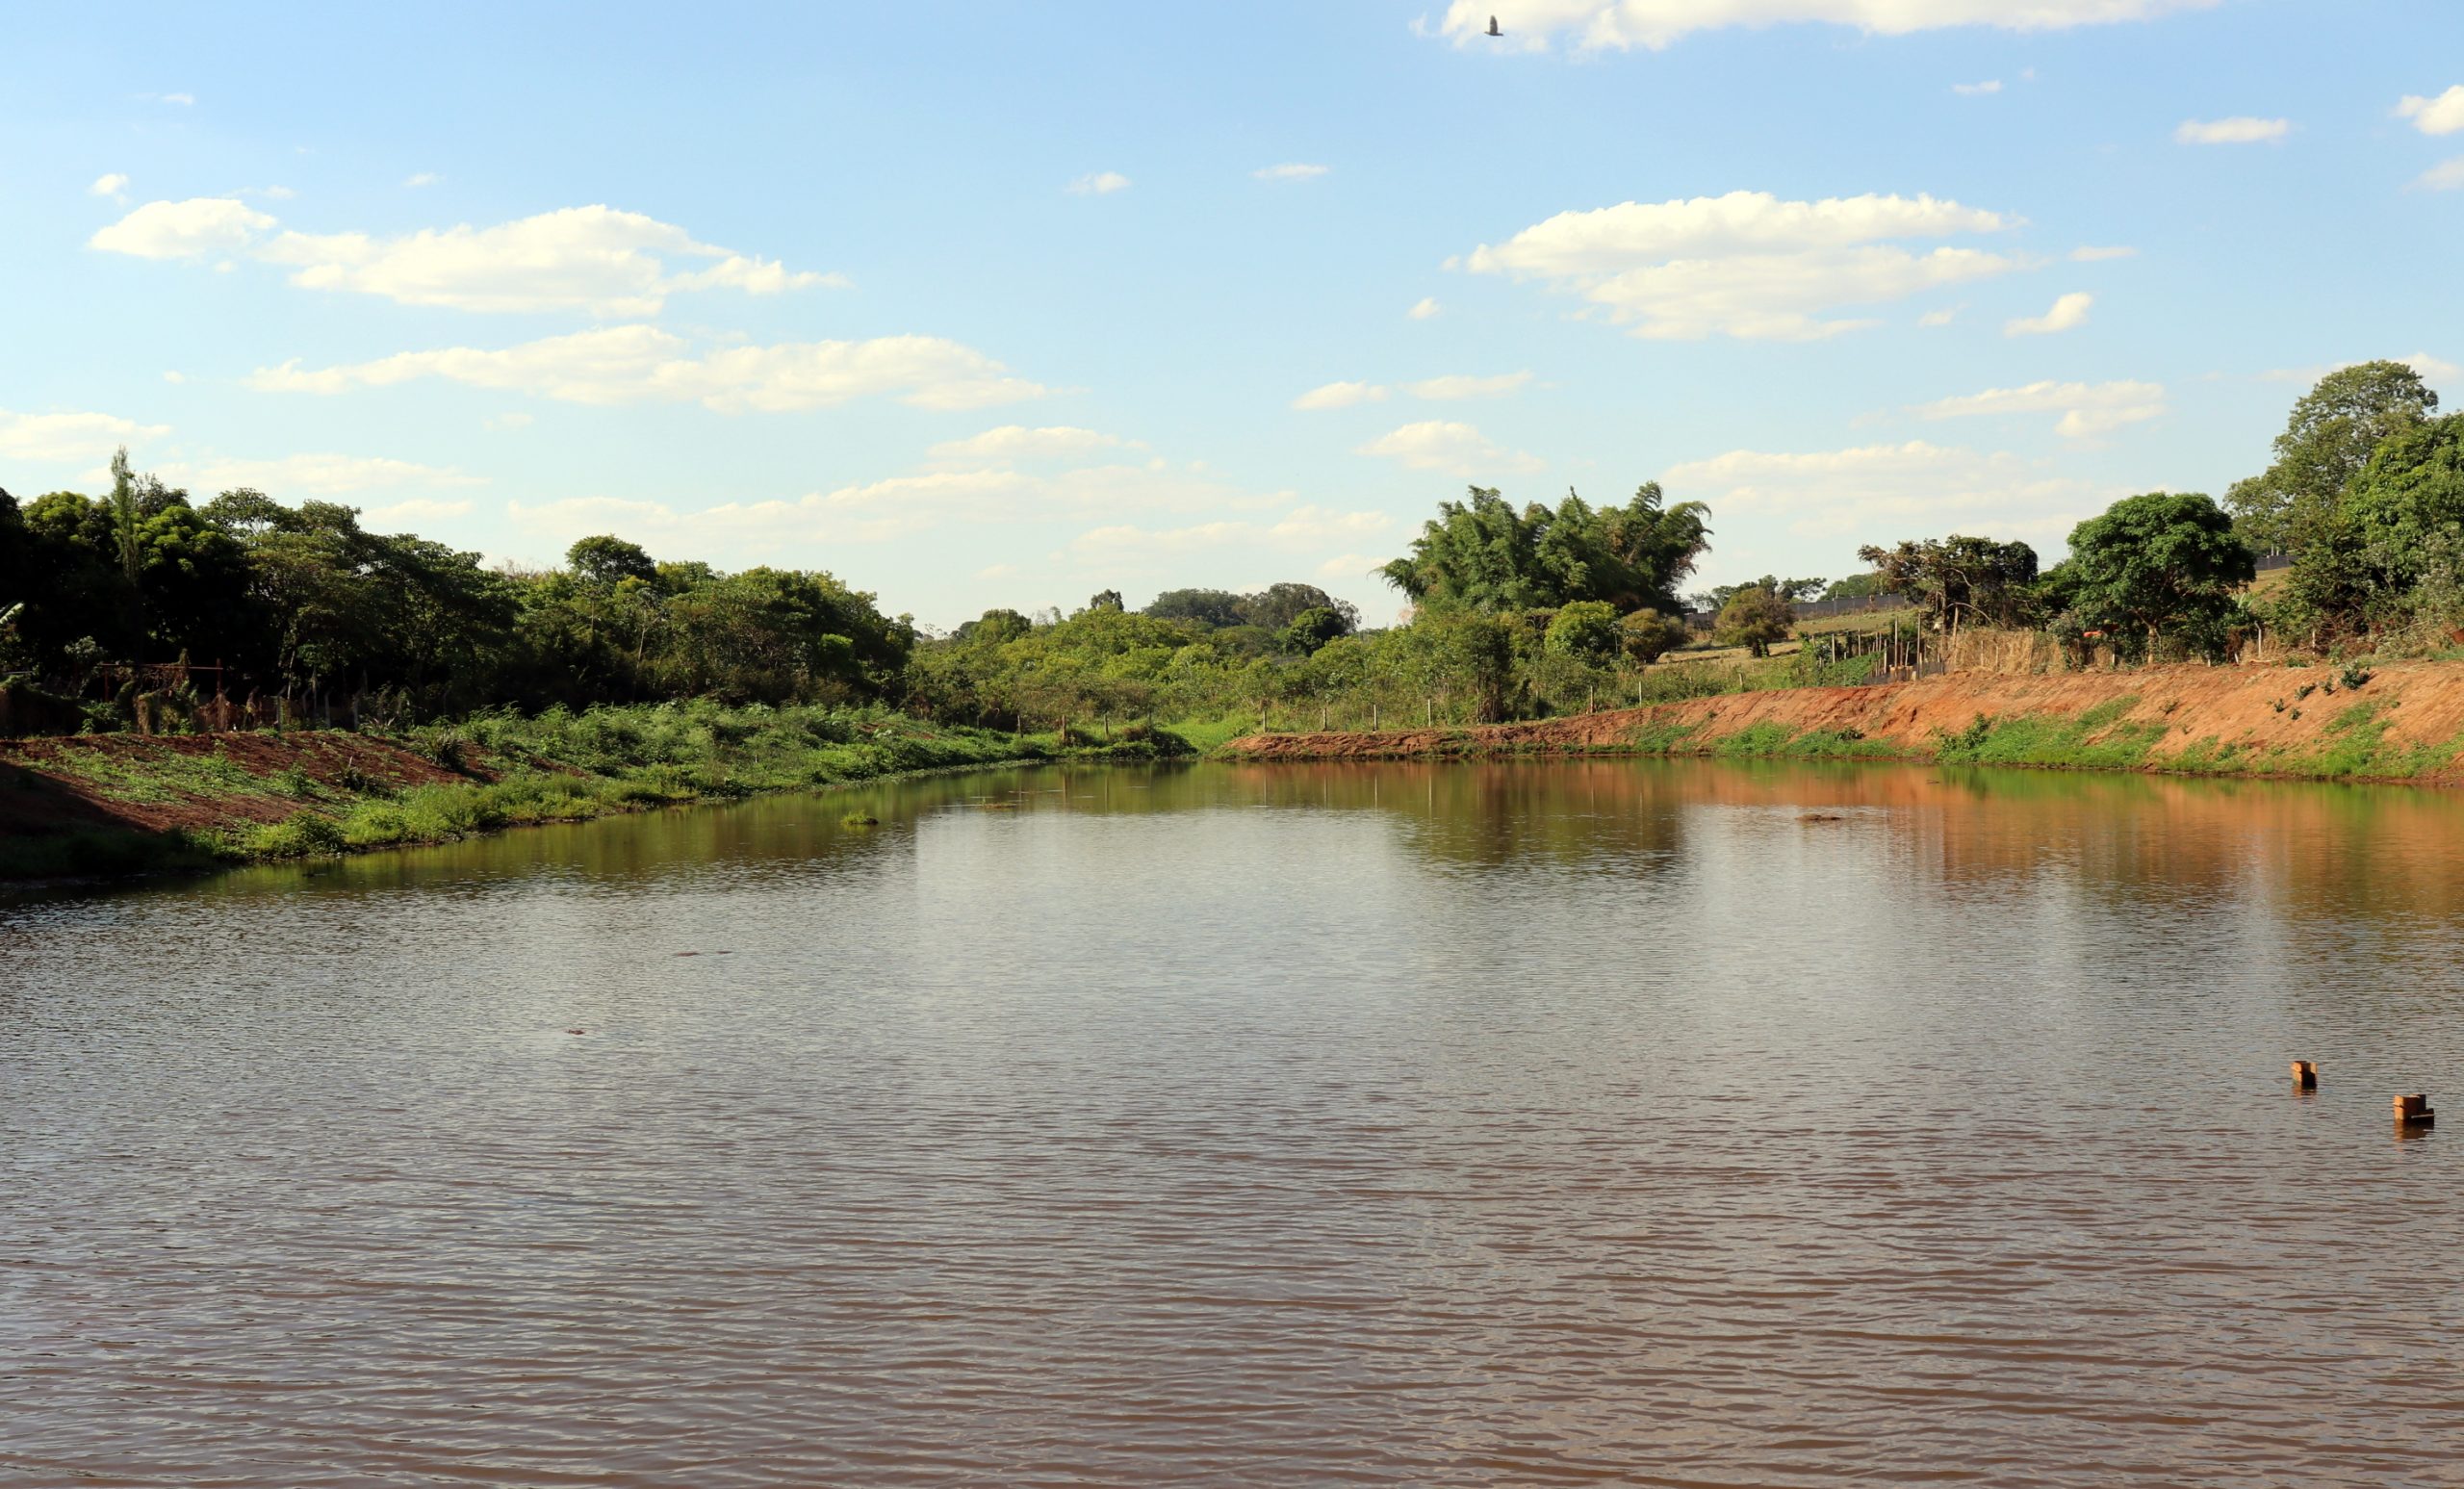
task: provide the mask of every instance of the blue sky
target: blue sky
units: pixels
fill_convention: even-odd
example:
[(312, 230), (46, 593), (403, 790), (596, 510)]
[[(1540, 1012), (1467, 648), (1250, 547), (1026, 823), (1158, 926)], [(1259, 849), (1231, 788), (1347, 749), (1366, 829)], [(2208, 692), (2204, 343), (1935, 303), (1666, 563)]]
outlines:
[(1486, 0), (1476, 5), (1319, 3), (678, 7), (12, 7), (0, 131), (0, 487), (91, 490), (114, 444), (201, 497), (234, 485), (365, 507), (371, 523), (543, 566), (580, 534), (613, 530), (664, 556), (821, 567), (944, 628), (992, 605), (1075, 607), (1092, 591), (1313, 580), (1388, 619), (1400, 600), (1368, 573), (1469, 482), (1523, 499), (1620, 501), (1646, 478), (1714, 509), (1704, 579), (1851, 572), (1857, 545), (1960, 531), (2024, 537), (2054, 558), (2070, 523), (2135, 490), (2221, 490), (2254, 470), (2305, 381), (2344, 361), (2402, 356), (2452, 393), (2464, 356), (2464, 7), (2436, 0)]

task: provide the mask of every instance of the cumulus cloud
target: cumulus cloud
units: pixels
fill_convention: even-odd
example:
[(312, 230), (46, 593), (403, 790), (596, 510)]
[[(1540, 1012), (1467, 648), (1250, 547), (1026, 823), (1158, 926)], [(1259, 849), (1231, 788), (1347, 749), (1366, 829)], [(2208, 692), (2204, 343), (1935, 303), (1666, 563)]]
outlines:
[(407, 189), (422, 189), (438, 183), (441, 178), (436, 172), (423, 171), (407, 177), (402, 184)]
[(99, 176), (89, 188), (89, 194), (118, 200), (124, 200), (123, 194), (131, 179), (125, 174), (115, 172)]
[(2075, 439), (2102, 433), (2127, 424), (2154, 419), (2167, 413), (2166, 391), (2161, 384), (2137, 381), (2113, 381), (2096, 384), (2044, 380), (2015, 388), (1988, 390), (1982, 393), (1943, 398), (1913, 409), (1920, 417), (1935, 419), (2044, 413), (2061, 413), (2056, 432)]
[(157, 464), (153, 472), (168, 484), (205, 491), (250, 487), (279, 494), (296, 493), (324, 496), (404, 486), (463, 486), (484, 484), (484, 479), (452, 470), (386, 457), (365, 457), (327, 452), (308, 452), (273, 459), (211, 459)]
[(244, 249), (260, 235), (274, 225), (275, 219), (232, 198), (193, 198), (179, 202), (160, 201), (143, 204), (117, 221), (93, 233), (88, 245), (100, 250), (152, 259), (191, 257)]
[(962, 410), (1040, 397), (1046, 390), (975, 349), (941, 338), (919, 336), (722, 347), (697, 352), (680, 336), (646, 325), (627, 325), (548, 338), (500, 349), (456, 347), (401, 353), (369, 362), (305, 371), (295, 361), (254, 372), (249, 385), (262, 391), (333, 394), (432, 377), (591, 405), (691, 400), (720, 412), (786, 411), (828, 406), (868, 397), (889, 397), (917, 407)]
[(364, 508), (361, 513), (363, 525), (381, 529), (388, 527), (409, 527), (424, 524), (468, 516), (475, 508), (475, 504), (467, 501), (439, 501), (431, 499), (416, 498), (401, 501)]
[(2011, 454), (1914, 442), (1804, 453), (1741, 449), (1670, 468), (1661, 480), (1674, 497), (1707, 500), (1726, 517), (1770, 517), (1800, 537), (1847, 538), (1895, 530), (1938, 531), (1950, 526), (2057, 542), (2076, 522), (2100, 510), (2124, 491), (2070, 478)]
[(722, 551), (765, 553), (783, 542), (882, 542), (961, 524), (970, 526), (1152, 514), (1235, 511), (1288, 501), (1287, 496), (1249, 494), (1198, 473), (1160, 461), (1094, 466), (1043, 475), (1005, 467), (931, 471), (810, 492), (797, 498), (728, 502), (695, 510), (656, 501), (592, 497), (507, 506), (514, 524), (543, 538), (562, 542), (595, 531), (618, 531), (640, 540), (672, 536)]
[(2208, 8), (2220, 0), (1452, 0), (1438, 30), (1459, 46), (1499, 44), (1485, 39), (1489, 14), (1497, 14), (1507, 46), (1529, 50), (1546, 49), (1562, 40), (1581, 50), (1661, 49), (1693, 31), (1811, 21), (1852, 26), (1873, 34), (1895, 35), (1950, 27), (1991, 26), (2013, 31), (2037, 31), (2148, 19), (2173, 12)]
[(1206, 551), (1236, 544), (1258, 544), (1282, 549), (1301, 549), (1372, 536), (1394, 526), (1395, 519), (1388, 514), (1371, 511), (1345, 512), (1317, 506), (1298, 506), (1272, 524), (1245, 520), (1222, 520), (1173, 527), (1145, 527), (1125, 523), (1093, 527), (1073, 540), (1069, 548), (1078, 555), (1116, 559), (1139, 559)]
[(2067, 257), (2073, 262), (2102, 262), (2132, 258), (2138, 255), (2139, 249), (2127, 246), (2094, 246), (2083, 245), (2072, 250)]
[(1424, 297), (1413, 305), (1407, 313), (1409, 318), (1418, 321), (1433, 319), (1442, 314), (1442, 305), (1433, 297)]
[(2177, 142), (2202, 145), (2279, 142), (2287, 137), (2292, 126), (2288, 119), (2235, 116), (2212, 120), (2186, 120), (2175, 129), (2174, 138)]
[(1964, 96), (1979, 96), (1994, 94), (2002, 91), (2003, 84), (1999, 79), (1970, 83), (1955, 84), (1951, 86), (1954, 93)]
[(1259, 168), (1250, 173), (1256, 179), (1272, 182), (1285, 182), (1314, 179), (1327, 174), (1331, 167), (1323, 165), (1297, 163), (1285, 163)]
[(1724, 195), (1560, 213), (1494, 246), (1482, 244), (1463, 261), (1472, 272), (1502, 273), (1580, 295), (1640, 337), (1693, 340), (1718, 333), (1737, 338), (1813, 340), (1873, 323), (1870, 320), (1823, 319), (1837, 307), (1899, 300), (1925, 291), (1992, 277), (2026, 266), (2016, 259), (1972, 248), (1939, 247), (1920, 254), (1890, 241), (2005, 231), (2019, 218), (1928, 196), (1877, 195), (1791, 202), (1765, 193), (1738, 191)]
[(1357, 381), (1338, 381), (1320, 386), (1295, 398), (1290, 406), (1300, 411), (1322, 411), (1345, 408), (1367, 402), (1383, 401), (1388, 396), (1389, 390), (1383, 386)]
[(1960, 307), (1949, 307), (1927, 312), (1920, 316), (1917, 321), (1918, 326), (1924, 328), (1938, 328), (1951, 324), (1959, 313)]
[(1107, 170), (1079, 177), (1070, 182), (1065, 189), (1070, 193), (1080, 194), (1107, 194), (1126, 189), (1132, 184), (1129, 177), (1117, 172)]
[(1531, 381), (1532, 373), (1525, 372), (1485, 376), (1459, 374), (1445, 375), (1406, 384), (1404, 390), (1419, 398), (1436, 400), (1452, 400), (1506, 397), (1518, 392)]
[(1144, 448), (1136, 442), (1086, 428), (1071, 426), (1031, 427), (1010, 424), (967, 438), (934, 445), (927, 457), (938, 465), (1014, 464), (1022, 461), (1060, 459), (1083, 459), (1109, 449)]
[(1492, 477), (1502, 473), (1526, 473), (1542, 469), (1544, 462), (1531, 455), (1499, 447), (1470, 424), (1449, 421), (1426, 421), (1405, 424), (1358, 448), (1357, 453), (1392, 459), (1408, 469), (1437, 471), (1468, 478)]
[(2456, 157), (2431, 167), (2416, 179), (2415, 185), (2422, 190), (2446, 191), (2464, 188), (2464, 157)]
[(304, 287), (376, 295), (401, 303), (486, 312), (569, 312), (606, 316), (656, 315), (672, 293), (721, 288), (761, 295), (845, 282), (842, 276), (802, 271), (697, 241), (681, 227), (602, 205), (562, 209), (485, 228), (466, 224), (387, 238), (361, 233), (313, 234), (288, 230), (268, 238), (275, 219), (230, 197), (142, 205), (89, 241), (96, 248), (156, 259), (240, 251), (292, 269), (292, 282)]
[(2442, 136), (2464, 130), (2464, 85), (2456, 85), (2434, 96), (2405, 95), (2396, 109), (2398, 116), (2409, 119), (2422, 134)]
[(115, 447), (169, 434), (169, 426), (141, 424), (125, 418), (93, 412), (21, 414), (0, 409), (0, 456), (23, 460), (66, 463), (105, 459)]
[(2005, 335), (2013, 336), (2059, 333), (2078, 326), (2087, 321), (2094, 296), (2085, 292), (2072, 292), (2060, 296), (2042, 317), (2014, 319), (2005, 323)]

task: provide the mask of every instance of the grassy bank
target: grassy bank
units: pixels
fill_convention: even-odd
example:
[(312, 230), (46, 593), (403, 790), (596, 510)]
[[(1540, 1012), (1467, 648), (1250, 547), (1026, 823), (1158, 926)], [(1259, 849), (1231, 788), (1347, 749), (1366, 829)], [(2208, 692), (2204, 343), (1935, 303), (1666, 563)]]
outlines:
[(1255, 759), (1474, 757), (1526, 754), (1691, 755), (1733, 758), (1899, 758), (1954, 763), (2304, 779), (2451, 783), (2464, 778), (2464, 663), (2427, 662), (2363, 667), (2166, 667), (2128, 672), (2020, 676), (1968, 672), (1895, 685), (1756, 690), (1527, 724), (1368, 733), (1255, 735), (1227, 744), (1225, 755)]
[(1188, 753), (1190, 746), (1168, 733), (1131, 729), (1104, 741), (1071, 735), (1022, 736), (930, 724), (886, 711), (817, 707), (740, 707), (692, 704), (525, 716), (494, 715), (391, 735), (315, 732), (154, 737), (116, 735), (0, 742), (0, 879), (123, 876), (453, 840), (523, 825), (583, 820), (623, 811), (874, 781), (908, 774), (1077, 757), (1151, 757)]

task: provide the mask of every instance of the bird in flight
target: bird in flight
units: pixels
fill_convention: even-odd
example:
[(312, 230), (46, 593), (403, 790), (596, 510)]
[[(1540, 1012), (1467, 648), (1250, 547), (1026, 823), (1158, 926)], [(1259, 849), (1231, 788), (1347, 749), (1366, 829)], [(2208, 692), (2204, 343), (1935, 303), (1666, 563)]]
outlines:
[(1486, 35), (1493, 37), (1501, 37), (1502, 34), (1496, 16), (1492, 14), (1489, 18), (1489, 23)]

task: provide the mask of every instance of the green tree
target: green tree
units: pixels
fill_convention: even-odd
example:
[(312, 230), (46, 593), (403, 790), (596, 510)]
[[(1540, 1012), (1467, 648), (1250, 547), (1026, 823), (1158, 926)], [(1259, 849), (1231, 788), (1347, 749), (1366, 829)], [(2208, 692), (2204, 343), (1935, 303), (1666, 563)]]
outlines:
[(1497, 613), (1553, 607), (1583, 599), (1605, 602), (1619, 610), (1678, 608), (1676, 590), (1708, 547), (1707, 508), (1696, 501), (1664, 507), (1657, 483), (1646, 483), (1625, 506), (1595, 511), (1572, 491), (1554, 510), (1535, 502), (1517, 511), (1496, 489), (1472, 488), (1467, 501), (1447, 501), (1413, 542), (1410, 554), (1385, 564), (1379, 573), (1424, 609), (1475, 609)]
[(1908, 597), (1915, 603), (1926, 629), (1953, 632), (1966, 626), (2021, 626), (2031, 621), (2036, 600), (2031, 588), (2038, 578), (2038, 555), (2028, 544), (1955, 534), (1940, 540), (1904, 541), (1889, 549), (1870, 545), (1860, 549), (1859, 558), (1872, 566), (1885, 592)]
[(2423, 423), (2438, 409), (2438, 397), (2408, 364), (2375, 360), (2337, 370), (2323, 377), (2293, 406), (2285, 430), (2273, 442), (2274, 460), (2264, 474), (2234, 483), (2225, 498), (2246, 541), (2263, 550), (2299, 552), (2312, 542), (2330, 540), (2337, 501), (2387, 439)]
[(1194, 621), (1212, 629), (1247, 624), (1245, 606), (1247, 597), (1220, 589), (1187, 588), (1163, 592), (1142, 612), (1151, 617)]
[(1312, 607), (1299, 612), (1280, 632), (1282, 649), (1303, 655), (1310, 655), (1329, 642), (1351, 632), (1351, 625), (1344, 615), (1328, 607)]
[(1621, 645), (1626, 655), (1638, 664), (1646, 666), (1653, 664), (1668, 652), (1685, 644), (1690, 635), (1683, 622), (1647, 608), (1629, 613), (1619, 621)]
[(1575, 601), (1557, 608), (1544, 632), (1547, 651), (1596, 664), (1613, 660), (1620, 653), (1622, 639), (1618, 615), (1613, 605), (1598, 601)]
[(2070, 556), (2051, 579), (2084, 629), (2104, 630), (2150, 656), (2158, 655), (2166, 633), (2185, 633), (2211, 643), (2234, 606), (2236, 592), (2255, 575), (2252, 554), (2235, 531), (2232, 518), (2204, 494), (2157, 492), (2122, 499), (2101, 515), (2079, 524), (2069, 536)]
[(641, 546), (607, 534), (578, 539), (567, 551), (566, 563), (577, 578), (590, 585), (610, 589), (629, 578), (652, 584), (657, 578), (657, 567)]
[(1758, 584), (1738, 588), (1721, 607), (1714, 629), (1714, 639), (1723, 646), (1744, 646), (1756, 658), (1768, 657), (1771, 646), (1790, 634), (1797, 621), (1793, 605), (1786, 598)]

